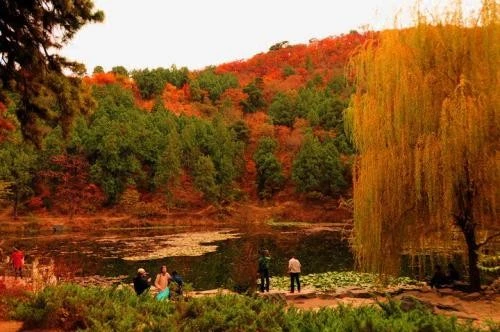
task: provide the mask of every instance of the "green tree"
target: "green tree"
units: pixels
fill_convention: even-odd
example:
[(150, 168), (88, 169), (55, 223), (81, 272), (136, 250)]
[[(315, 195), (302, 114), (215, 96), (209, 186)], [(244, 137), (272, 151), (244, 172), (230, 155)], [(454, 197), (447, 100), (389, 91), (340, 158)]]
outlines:
[[(6, 91), (21, 95), (20, 101), (17, 105), (16, 112), (24, 137), (40, 145), (44, 131), (42, 124), (53, 126), (59, 122), (62, 126), (64, 133), (68, 133), (74, 116), (79, 112), (86, 112), (93, 106), (89, 95), (83, 89), (80, 78), (85, 72), (84, 65), (70, 61), (56, 53), (70, 40), (81, 27), (90, 22), (101, 22), (104, 17), (103, 12), (95, 10), (92, 0), (70, 1), (22, 1), (0, 0), (0, 53), (2, 60), (0, 64), (0, 101), (6, 102), (7, 96)], [(65, 72), (74, 73), (66, 77)]]
[(330, 139), (322, 143), (311, 133), (308, 133), (298, 153), (293, 162), (292, 173), (292, 179), (295, 183), (298, 192), (307, 193), (319, 192), (325, 195), (333, 196), (337, 194), (347, 186), (344, 176), (344, 168), (340, 160), (340, 155), (335, 145), (334, 141)]
[(249, 141), (250, 137), (250, 130), (247, 124), (244, 120), (238, 120), (230, 126), (230, 128), (234, 133), (236, 139), (245, 143), (246, 145)]
[(181, 157), (182, 155), (182, 146), (180, 141), (180, 137), (177, 131), (173, 130), (166, 137), (166, 146), (160, 157), (154, 180), (157, 187), (165, 186), (165, 193), (170, 196), (169, 186), (175, 183), (182, 169)]
[(243, 88), (243, 92), (248, 95), (247, 99), (242, 101), (241, 103), (245, 112), (250, 113), (256, 112), (260, 108), (265, 107), (265, 102), (263, 96), (263, 80), (259, 77), (254, 80)]
[(38, 168), (38, 155), (32, 146), (24, 142), (20, 139), (14, 138), (0, 144), (0, 179), (9, 183), (10, 199), (13, 203), (13, 216), (17, 219), (19, 203), (33, 193), (32, 186), (32, 182)]
[(292, 97), (286, 94), (280, 92), (275, 95), (268, 109), (268, 113), (272, 120), (274, 125), (283, 125), (291, 127), (293, 126), (296, 116), (296, 110), (294, 101)]
[(207, 92), (209, 99), (213, 102), (219, 100), (223, 92), (230, 88), (236, 88), (239, 86), (237, 77), (231, 73), (216, 74), (214, 67), (209, 67), (201, 72), (194, 80), (195, 84), (191, 83), (192, 87), (198, 87), (203, 90)]
[(99, 66), (95, 66), (93, 70), (93, 74), (102, 73), (104, 73), (104, 68), (102, 66), (98, 65)]
[(212, 202), (217, 201), (219, 194), (219, 188), (216, 182), (216, 170), (213, 162), (211, 158), (203, 155), (199, 157), (194, 166), (193, 172), (194, 178), (194, 183), (197, 189), (201, 191), (204, 195), (205, 199)]
[(181, 89), (188, 81), (189, 72), (187, 68), (183, 67), (179, 69), (174, 65), (169, 69), (160, 67), (151, 70), (147, 69), (139, 70), (134, 70), (132, 73), (132, 77), (136, 83), (143, 98), (150, 99), (161, 94), (167, 83), (169, 83)]
[(114, 66), (113, 68), (112, 66), (111, 72), (117, 75), (127, 77), (129, 76), (129, 73), (127, 69), (123, 66)]
[(257, 173), (257, 193), (261, 199), (269, 199), (276, 193), (280, 191), (283, 187), (285, 179), (283, 173), (281, 164), (274, 154), (277, 147), (277, 143), (272, 137), (264, 137), (259, 140), (257, 149), (253, 157), (256, 165)]
[(146, 174), (146, 168), (142, 168), (142, 161), (147, 160), (154, 149), (151, 141), (157, 137), (157, 132), (148, 132), (149, 128), (145, 118), (148, 114), (135, 108), (133, 97), (129, 91), (116, 85), (95, 88), (94, 92), (99, 104), (98, 109), (89, 117), (87, 129), (75, 132), (74, 137), (82, 146), (91, 164), (90, 172), (92, 181), (96, 183), (103, 189), (109, 203), (114, 203), (118, 201), (121, 194), (129, 183), (144, 182), (149, 178)]

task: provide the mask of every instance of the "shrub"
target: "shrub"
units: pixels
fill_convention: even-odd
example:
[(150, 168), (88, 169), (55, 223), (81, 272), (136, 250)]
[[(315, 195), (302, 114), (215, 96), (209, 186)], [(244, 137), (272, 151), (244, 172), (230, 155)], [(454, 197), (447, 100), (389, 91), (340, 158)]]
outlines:
[[(258, 331), (480, 331), (469, 323), (464, 325), (453, 318), (435, 315), (420, 305), (406, 313), (397, 302), (356, 308), (345, 306), (315, 310), (299, 310), (292, 308), (286, 309), (284, 305), (258, 297), (237, 295), (219, 295), (212, 297), (193, 298), (188, 301), (171, 302), (167, 301), (159, 302), (149, 295), (137, 296), (129, 287), (113, 288), (84, 287), (67, 284), (48, 288), (28, 299), (19, 299), (13, 306), (12, 318), (25, 321), (25, 328), (57, 328), (65, 330), (86, 329), (97, 331)], [(490, 331), (497, 330), (500, 326), (496, 324), (490, 324)]]

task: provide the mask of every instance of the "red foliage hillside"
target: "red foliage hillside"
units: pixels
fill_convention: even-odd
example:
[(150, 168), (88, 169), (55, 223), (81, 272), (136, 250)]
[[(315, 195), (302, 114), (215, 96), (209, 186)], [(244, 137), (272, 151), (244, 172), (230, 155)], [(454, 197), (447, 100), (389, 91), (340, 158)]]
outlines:
[[(217, 74), (230, 73), (238, 78), (239, 87), (226, 90), (217, 102), (193, 100), (189, 83), (180, 88), (167, 83), (160, 97), (166, 109), (178, 115), (182, 114), (203, 117), (211, 117), (220, 112), (228, 123), (244, 119), (250, 130), (250, 139), (245, 153), (246, 169), (240, 185), (251, 199), (256, 199), (255, 180), (256, 174), (255, 165), (252, 159), (259, 137), (273, 135), (279, 143), (277, 158), (282, 162), (285, 175), (289, 177), (294, 156), (300, 148), (304, 133), (304, 128), (308, 126), (307, 120), (299, 119), (292, 128), (281, 126), (274, 126), (270, 123), (265, 107), (254, 113), (244, 113), (240, 102), (248, 98), (242, 89), (257, 78), (262, 78), (262, 90), (264, 99), (268, 106), (277, 92), (295, 93), (309, 81), (319, 78), (319, 85), (324, 86), (335, 77), (343, 77), (345, 67), (351, 55), (369, 38), (374, 38), (374, 33), (352, 33), (345, 35), (312, 41), (308, 44), (286, 46), (253, 56), (249, 59), (225, 63), (214, 67)], [(88, 84), (106, 84), (117, 83), (133, 91), (138, 106), (149, 111), (156, 101), (142, 99), (137, 87), (132, 79), (116, 76), (112, 73), (99, 73), (85, 79)], [(277, 198), (287, 198), (295, 192), (289, 180), (287, 186)], [(192, 188), (185, 188), (185, 193), (186, 201), (192, 201), (200, 198), (187, 194), (193, 192)], [(190, 72), (190, 78), (195, 78), (200, 72)], [(182, 186), (191, 186), (190, 181), (183, 181)]]

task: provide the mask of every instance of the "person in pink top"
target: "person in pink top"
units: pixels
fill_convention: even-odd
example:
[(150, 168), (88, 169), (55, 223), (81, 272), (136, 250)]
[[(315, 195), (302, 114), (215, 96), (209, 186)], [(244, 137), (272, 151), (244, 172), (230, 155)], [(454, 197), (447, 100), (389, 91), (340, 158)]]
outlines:
[(16, 280), (19, 275), (21, 279), (23, 278), (22, 271), (22, 270), (24, 266), (24, 254), (20, 249), (16, 248), (14, 248), (14, 250), (11, 256), (12, 265), (14, 270)]

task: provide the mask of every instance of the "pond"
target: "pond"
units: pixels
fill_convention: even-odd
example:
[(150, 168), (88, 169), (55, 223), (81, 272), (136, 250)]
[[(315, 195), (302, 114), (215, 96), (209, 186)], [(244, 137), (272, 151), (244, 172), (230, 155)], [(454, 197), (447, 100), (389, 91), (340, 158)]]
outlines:
[(97, 275), (107, 277), (126, 275), (125, 281), (130, 282), (139, 267), (143, 267), (154, 276), (162, 265), (167, 265), (169, 271), (175, 270), (195, 289), (210, 289), (222, 287), (236, 288), (240, 287), (244, 289), (256, 276), (258, 251), (262, 248), (268, 249), (272, 255), (271, 275), (286, 275), (287, 261), (293, 253), (301, 261), (304, 274), (331, 271), (353, 270), (353, 256), (339, 226), (335, 224), (310, 225), (306, 224), (273, 224), (202, 226), (180, 226), (149, 229), (122, 229), (102, 231), (94, 233), (76, 233), (68, 232), (48, 234), (20, 235), (3, 237), (3, 249), (7, 251), (14, 246), (22, 246), (29, 264), (35, 257), (45, 261), (53, 259), (58, 276), (70, 275), (80, 277)]

